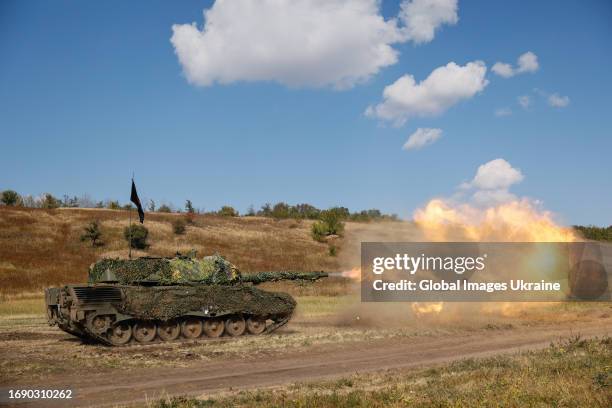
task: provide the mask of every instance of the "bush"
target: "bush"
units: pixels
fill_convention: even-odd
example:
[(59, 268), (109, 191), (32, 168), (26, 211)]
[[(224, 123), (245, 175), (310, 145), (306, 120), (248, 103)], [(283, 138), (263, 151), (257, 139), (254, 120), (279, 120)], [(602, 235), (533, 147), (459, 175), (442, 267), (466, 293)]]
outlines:
[(329, 255), (333, 257), (335, 257), (337, 254), (337, 247), (333, 245), (330, 245), (328, 249)]
[(331, 209), (322, 212), (320, 217), (321, 221), (327, 225), (328, 235), (342, 235), (344, 228), (344, 223), (342, 220), (344, 216), (344, 212), (336, 211), (335, 209)]
[(148, 229), (142, 225), (138, 224), (134, 224), (124, 229), (124, 235), (125, 239), (129, 242), (131, 247), (137, 249), (146, 249), (148, 246), (147, 241), (148, 233)]
[(181, 235), (185, 233), (186, 229), (186, 222), (183, 218), (179, 218), (175, 220), (174, 220), (172, 224), (174, 233), (178, 235)]
[(107, 207), (108, 209), (117, 210), (121, 209), (121, 207), (118, 201), (114, 201), (112, 200), (107, 203)]
[(163, 204), (158, 208), (158, 212), (165, 213), (170, 213), (172, 212), (171, 208), (167, 205)]
[(329, 235), (329, 230), (327, 224), (321, 221), (317, 221), (312, 225), (311, 229), (311, 233), (314, 240), (320, 242), (324, 242), (326, 237)]
[(61, 201), (56, 198), (51, 194), (49, 193), (45, 193), (41, 204), (41, 207), (47, 209), (54, 209), (60, 207), (61, 203)]
[(189, 225), (194, 225), (196, 216), (195, 213), (191, 213), (187, 212), (189, 213), (185, 213), (184, 218), (185, 223)]
[(92, 247), (103, 245), (103, 244), (100, 240), (102, 234), (99, 227), (99, 222), (96, 220), (90, 222), (84, 229), (84, 234), (80, 236), (81, 241), (87, 241), (87, 240), (91, 241)]
[(17, 192), (12, 190), (4, 190), (0, 195), (0, 200), (4, 205), (9, 206), (14, 206), (19, 204), (21, 200), (21, 198)]
[(221, 216), (237, 217), (239, 214), (233, 207), (229, 206), (223, 206), (218, 212), (217, 214)]

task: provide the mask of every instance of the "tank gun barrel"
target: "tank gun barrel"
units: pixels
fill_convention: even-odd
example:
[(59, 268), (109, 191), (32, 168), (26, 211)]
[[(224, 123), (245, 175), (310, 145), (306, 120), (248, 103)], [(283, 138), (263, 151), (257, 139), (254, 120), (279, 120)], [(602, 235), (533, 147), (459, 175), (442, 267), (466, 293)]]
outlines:
[(324, 272), (302, 272), (280, 271), (269, 271), (267, 272), (262, 272), (242, 275), (242, 281), (251, 283), (255, 285), (267, 282), (272, 282), (284, 280), (302, 280), (315, 281), (321, 278), (328, 277), (328, 273)]

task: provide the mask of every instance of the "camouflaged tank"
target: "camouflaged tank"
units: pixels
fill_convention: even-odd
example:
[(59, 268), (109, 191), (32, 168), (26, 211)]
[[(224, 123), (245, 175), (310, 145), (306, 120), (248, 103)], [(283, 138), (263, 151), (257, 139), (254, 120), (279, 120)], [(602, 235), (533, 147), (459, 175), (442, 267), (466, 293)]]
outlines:
[(200, 258), (178, 255), (173, 258), (159, 258), (145, 257), (131, 260), (103, 259), (90, 267), (88, 284), (49, 288), (45, 290), (48, 323), (76, 336), (110, 345), (142, 344), (183, 339), (217, 338), (223, 335), (238, 336), (248, 333), (254, 335), (271, 332), (289, 322), (297, 302), (288, 294), (265, 291), (254, 286), (264, 282), (284, 280), (316, 280), (328, 275), (323, 272), (261, 272), (256, 274), (242, 275), (234, 265), (219, 255)]

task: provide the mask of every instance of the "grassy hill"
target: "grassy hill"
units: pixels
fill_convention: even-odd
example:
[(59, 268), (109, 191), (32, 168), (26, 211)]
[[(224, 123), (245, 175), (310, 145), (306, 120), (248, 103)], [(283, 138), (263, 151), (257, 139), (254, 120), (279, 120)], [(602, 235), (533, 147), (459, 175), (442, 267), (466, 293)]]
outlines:
[[(123, 236), (123, 230), (128, 224), (129, 212), (124, 210), (90, 209), (60, 209), (50, 210), (10, 207), (0, 207), (0, 298), (20, 293), (37, 292), (47, 286), (73, 282), (85, 282), (89, 265), (102, 257), (127, 257), (127, 243)], [(224, 255), (244, 272), (271, 270), (339, 270), (338, 259), (329, 255), (328, 245), (314, 241), (310, 236), (311, 221), (280, 220), (258, 217), (227, 217), (204, 215), (196, 215), (183, 236), (174, 234), (171, 222), (184, 215), (178, 214), (147, 213), (145, 224), (149, 231), (149, 248), (145, 251), (132, 251), (133, 256), (173, 256), (177, 251), (186, 252), (194, 248), (200, 256), (216, 253)], [(80, 240), (84, 227), (93, 220), (99, 220), (104, 245), (96, 247)]]

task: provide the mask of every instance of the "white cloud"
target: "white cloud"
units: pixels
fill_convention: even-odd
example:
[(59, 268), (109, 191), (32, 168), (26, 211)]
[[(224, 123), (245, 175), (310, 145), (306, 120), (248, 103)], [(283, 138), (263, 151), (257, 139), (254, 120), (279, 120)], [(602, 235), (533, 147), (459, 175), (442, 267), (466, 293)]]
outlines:
[(539, 68), (539, 64), (537, 55), (530, 51), (520, 55), (517, 61), (517, 67), (512, 67), (510, 64), (501, 62), (496, 62), (493, 66), (491, 70), (498, 75), (505, 78), (508, 78), (518, 74), (532, 72), (530, 73), (537, 71)]
[(530, 96), (528, 95), (522, 95), (517, 98), (518, 102), (521, 107), (525, 109), (529, 108), (529, 106), (531, 106), (532, 101)]
[(514, 74), (514, 70), (510, 64), (497, 62), (492, 66), (491, 70), (498, 75), (503, 77), (506, 78), (512, 77)]
[(432, 41), (434, 37), (436, 29), (443, 24), (456, 24), (458, 20), (457, 9), (457, 0), (413, 0), (402, 2), (399, 16), (400, 20), (404, 22), (405, 26), (404, 30), (408, 38), (418, 44)]
[(500, 108), (495, 111), (495, 116), (498, 117), (503, 117), (512, 115), (513, 111), (509, 108)]
[(513, 185), (521, 182), (525, 178), (520, 170), (513, 167), (504, 159), (498, 158), (479, 166), (473, 180), (462, 183), (458, 188), (462, 190), (471, 190), (472, 194), (471, 198), (474, 203), (480, 206), (489, 206), (512, 201), (518, 199), (515, 195), (509, 192), (509, 188)]
[(437, 128), (419, 128), (412, 134), (411, 134), (407, 141), (403, 146), (403, 150), (414, 150), (419, 149), (425, 146), (433, 143), (437, 140), (442, 136), (442, 130)]
[(507, 161), (501, 158), (498, 158), (490, 161), (480, 166), (479, 167), (475, 176), (470, 185), (478, 189), (491, 190), (508, 189), (511, 185), (522, 181), (524, 177), (520, 170), (512, 167)]
[(570, 102), (570, 98), (567, 96), (562, 96), (557, 93), (555, 93), (548, 96), (548, 102), (550, 106), (557, 107), (564, 107), (568, 106)]
[(384, 120), (392, 121), (397, 125), (403, 124), (408, 118), (418, 116), (436, 116), (462, 100), (470, 99), (485, 88), (488, 82), (485, 78), (487, 68), (482, 61), (473, 61), (461, 67), (452, 61), (445, 66), (437, 68), (424, 80), (417, 84), (412, 75), (407, 74), (401, 77), (392, 84), (385, 87), (383, 94), (383, 101), (377, 105), (368, 107), (365, 114), (370, 117), (374, 117)]
[(373, 0), (216, 0), (210, 9), (204, 10), (204, 25), (201, 30), (194, 24), (174, 24), (171, 41), (187, 79), (193, 84), (207, 86), (217, 83), (225, 84), (240, 81), (274, 81), (291, 87), (316, 86), (332, 86), (336, 88), (347, 88), (366, 80), (383, 68), (398, 62), (398, 52), (391, 45), (408, 41), (421, 43), (433, 40), (436, 28), (443, 24), (454, 24), (457, 20), (457, 0), (415, 0), (402, 2), (399, 17), (385, 20), (380, 11), (380, 1)]
[(475, 192), (472, 196), (472, 200), (476, 205), (484, 207), (488, 207), (517, 200), (517, 197), (506, 189), (496, 189), (494, 190), (479, 190)]
[(539, 68), (539, 64), (537, 55), (530, 51), (528, 51), (520, 56), (518, 60), (518, 66), (517, 73), (532, 72), (536, 72)]

